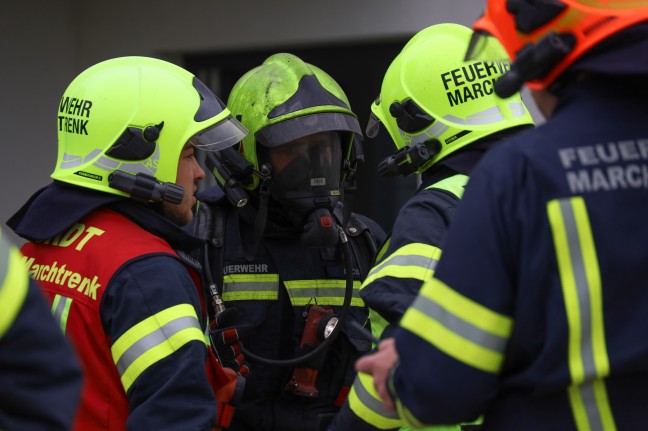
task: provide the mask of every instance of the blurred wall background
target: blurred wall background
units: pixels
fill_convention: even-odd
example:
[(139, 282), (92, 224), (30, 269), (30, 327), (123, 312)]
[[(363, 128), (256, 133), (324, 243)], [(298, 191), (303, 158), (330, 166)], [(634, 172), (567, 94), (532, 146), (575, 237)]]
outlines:
[[(323, 2), (292, 0), (118, 0), (105, 1), (83, 0), (3, 0), (0, 15), (0, 118), (3, 152), (0, 158), (0, 219), (3, 223), (39, 188), (47, 184), (56, 160), (56, 117), (58, 102), (66, 86), (79, 72), (97, 62), (116, 56), (142, 55), (159, 57), (188, 68), (199, 75), (225, 100), (237, 74), (261, 63), (265, 57), (274, 52), (292, 52), (329, 72), (344, 87), (364, 129), (372, 100), (378, 93), (382, 77), (388, 65), (405, 42), (418, 31), (430, 25), (443, 22), (455, 22), (469, 26), (482, 10), (482, 2), (473, 0), (330, 0)], [(384, 180), (375, 175), (376, 164), (392, 150), (389, 142), (375, 143), (365, 141), (366, 162), (361, 168), (356, 209), (374, 218), (388, 230), (400, 205), (413, 191), (416, 179)], [(527, 95), (523, 93), (534, 118), (542, 120)]]

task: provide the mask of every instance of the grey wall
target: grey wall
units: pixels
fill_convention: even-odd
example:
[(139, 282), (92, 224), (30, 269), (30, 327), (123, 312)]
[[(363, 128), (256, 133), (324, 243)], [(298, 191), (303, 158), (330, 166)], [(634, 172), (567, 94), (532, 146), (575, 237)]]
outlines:
[(56, 158), (56, 110), (59, 99), (67, 84), (78, 72), (99, 61), (116, 56), (131, 55), (151, 55), (179, 63), (184, 53), (221, 52), (276, 46), (302, 46), (349, 41), (378, 41), (410, 36), (429, 25), (442, 22), (457, 22), (468, 26), (482, 11), (482, 2), (473, 0), (331, 0), (323, 2), (296, 0), (118, 0), (105, 1), (85, 0), (3, 0), (0, 15), (0, 115), (4, 152), (0, 160), (0, 182), (1, 192), (0, 220), (3, 224), (36, 189), (48, 183)]
[(56, 121), (57, 103), (70, 78), (77, 72), (77, 33), (74, 3), (70, 0), (2, 0), (0, 16), (0, 122), (2, 154), (0, 158), (0, 220), (3, 224), (33, 191), (49, 182), (49, 175), (56, 159)]

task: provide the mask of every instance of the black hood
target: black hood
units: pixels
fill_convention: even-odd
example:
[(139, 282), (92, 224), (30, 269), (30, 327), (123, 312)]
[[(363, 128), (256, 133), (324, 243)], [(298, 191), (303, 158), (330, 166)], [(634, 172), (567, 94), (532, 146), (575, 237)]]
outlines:
[(125, 197), (99, 192), (58, 182), (54, 182), (39, 190), (7, 221), (7, 225), (18, 235), (30, 241), (39, 241), (49, 239), (70, 228), (93, 211), (101, 207), (107, 207), (127, 217), (144, 229), (166, 240), (173, 248), (189, 252), (202, 246), (202, 240), (186, 233), (182, 228), (164, 217), (160, 204), (148, 204), (137, 202)]

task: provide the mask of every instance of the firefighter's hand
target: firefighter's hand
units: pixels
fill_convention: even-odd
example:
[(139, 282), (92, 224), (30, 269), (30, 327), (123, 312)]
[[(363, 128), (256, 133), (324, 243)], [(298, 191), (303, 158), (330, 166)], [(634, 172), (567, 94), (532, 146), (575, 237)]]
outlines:
[(377, 391), (387, 408), (393, 411), (395, 410), (392, 399), (387, 387), (387, 383), (392, 369), (395, 366), (399, 359), (398, 353), (396, 349), (394, 338), (386, 338), (379, 344), (378, 351), (372, 354), (364, 356), (357, 361), (356, 360), (355, 369), (360, 372), (364, 372), (373, 376), (374, 384)]
[(244, 356), (242, 352), (243, 347), (241, 341), (250, 336), (254, 331), (252, 325), (242, 324), (237, 324), (238, 309), (231, 307), (224, 310), (216, 319), (212, 324), (210, 334), (213, 346), (220, 362), (223, 367), (230, 368), (245, 377), (249, 374), (249, 370), (248, 366), (244, 364)]

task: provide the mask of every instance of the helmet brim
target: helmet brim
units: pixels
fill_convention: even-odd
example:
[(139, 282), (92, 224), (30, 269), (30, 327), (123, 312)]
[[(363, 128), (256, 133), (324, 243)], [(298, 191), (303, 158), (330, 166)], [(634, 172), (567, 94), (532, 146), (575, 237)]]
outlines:
[(256, 132), (255, 138), (258, 143), (266, 147), (270, 148), (278, 146), (306, 136), (322, 132), (334, 131), (351, 132), (363, 136), (357, 119), (352, 115), (336, 112), (325, 112), (301, 116), (282, 121), (278, 123), (270, 125)]

